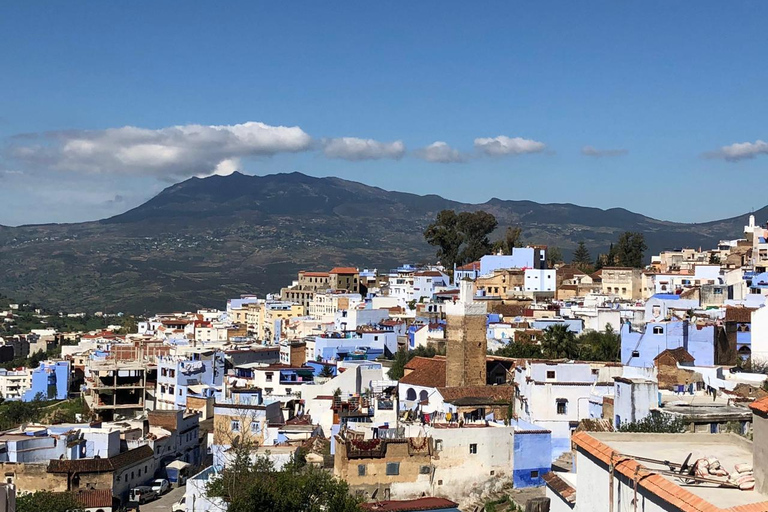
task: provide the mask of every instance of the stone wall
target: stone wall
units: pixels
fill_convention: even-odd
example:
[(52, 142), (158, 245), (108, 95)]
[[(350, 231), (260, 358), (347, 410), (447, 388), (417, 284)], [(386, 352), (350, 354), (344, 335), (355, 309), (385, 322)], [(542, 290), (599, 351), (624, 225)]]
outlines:
[(450, 387), (463, 386), (482, 386), (486, 384), (486, 357), (487, 347), (485, 314), (481, 315), (448, 315), (446, 329), (446, 386)]

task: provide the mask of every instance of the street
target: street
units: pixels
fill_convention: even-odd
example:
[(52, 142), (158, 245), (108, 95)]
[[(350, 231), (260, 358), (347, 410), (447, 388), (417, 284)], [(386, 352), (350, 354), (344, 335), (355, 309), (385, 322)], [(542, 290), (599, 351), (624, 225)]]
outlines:
[(183, 497), (186, 489), (185, 485), (172, 490), (158, 499), (144, 504), (140, 506), (140, 512), (170, 512), (172, 505)]

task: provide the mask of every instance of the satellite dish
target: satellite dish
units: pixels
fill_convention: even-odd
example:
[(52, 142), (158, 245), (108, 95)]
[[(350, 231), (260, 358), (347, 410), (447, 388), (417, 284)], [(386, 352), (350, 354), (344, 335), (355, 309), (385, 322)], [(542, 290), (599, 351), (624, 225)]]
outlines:
[(371, 499), (376, 499), (377, 494), (378, 492), (378, 488), (374, 490), (371, 496)]

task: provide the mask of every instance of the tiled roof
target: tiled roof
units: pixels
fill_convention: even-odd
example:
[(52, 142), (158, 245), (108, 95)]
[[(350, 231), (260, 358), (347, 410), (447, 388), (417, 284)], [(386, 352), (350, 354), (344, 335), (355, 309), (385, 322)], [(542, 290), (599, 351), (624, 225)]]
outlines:
[(542, 477), (549, 488), (569, 503), (574, 503), (576, 499), (576, 490), (554, 472), (548, 472)]
[(466, 404), (473, 403), (507, 403), (513, 401), (514, 391), (514, 387), (507, 385), (471, 386), (449, 387), (439, 387), (438, 390), (445, 401), (450, 403), (460, 401)]
[(460, 266), (455, 269), (458, 271), (479, 271), (480, 269), (480, 261), (477, 261), (470, 263)]
[(74, 494), (76, 500), (85, 508), (111, 508), (113, 505), (112, 489), (92, 489), (90, 490), (81, 490)]
[(400, 379), (399, 383), (418, 386), (438, 388), (446, 385), (446, 362), (445, 358), (439, 357), (430, 358), (417, 356), (412, 359), (405, 365), (405, 369), (412, 370), (411, 372)]
[(747, 323), (751, 323), (751, 313), (756, 310), (752, 308), (740, 307), (726, 307), (725, 316), (725, 322)]
[(447, 499), (435, 497), (423, 497), (418, 499), (397, 501), (396, 500), (384, 501), (373, 503), (366, 503), (360, 506), (365, 510), (379, 512), (410, 512), (436, 510), (454, 508), (458, 507), (458, 504)]
[(438, 271), (428, 270), (426, 271), (421, 271), (414, 273), (414, 276), (429, 277), (442, 277), (443, 275), (442, 273)]
[(56, 459), (50, 460), (47, 471), (50, 473), (69, 473), (73, 472), (84, 473), (94, 473), (115, 471), (152, 457), (154, 453), (153, 449), (148, 445), (144, 445), (140, 447), (126, 451), (112, 457), (106, 458), (92, 458), (73, 460), (62, 460)]
[[(722, 509), (668, 480), (661, 475), (648, 469), (633, 459), (624, 457), (610, 447), (585, 432), (575, 432), (572, 437), (572, 443), (588, 454), (609, 466), (613, 464), (616, 471), (632, 480), (638, 479), (636, 484), (682, 512), (727, 512)], [(727, 509), (728, 512), (768, 512), (768, 501), (743, 505)]]
[(748, 406), (755, 412), (764, 414), (768, 414), (768, 396), (754, 401)]
[(358, 269), (354, 267), (336, 267), (332, 269), (331, 268), (330, 274), (356, 274), (358, 273)]
[(658, 354), (654, 359), (655, 362), (663, 355), (668, 354), (672, 355), (674, 359), (678, 362), (684, 362), (692, 363), (696, 360), (684, 347), (679, 347), (674, 349), (667, 349)]

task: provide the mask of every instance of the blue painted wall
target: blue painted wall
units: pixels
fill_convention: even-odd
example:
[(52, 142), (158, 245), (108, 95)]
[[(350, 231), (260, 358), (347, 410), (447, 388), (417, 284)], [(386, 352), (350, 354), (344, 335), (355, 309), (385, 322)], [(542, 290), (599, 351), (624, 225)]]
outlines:
[[(709, 366), (714, 365), (715, 342), (715, 325), (707, 325), (700, 328), (693, 324), (681, 321), (673, 322), (651, 323), (646, 324), (644, 332), (633, 331), (628, 324), (623, 324), (621, 330), (621, 360), (624, 365), (638, 367), (652, 367), (654, 358), (660, 353), (667, 349), (684, 348), (694, 357), (696, 366)], [(632, 354), (636, 351), (637, 355)]]
[(544, 486), (543, 475), (551, 470), (551, 461), (552, 441), (550, 431), (543, 431), (529, 433), (515, 432), (514, 438), (513, 487), (518, 488)]
[(23, 397), (23, 401), (28, 402), (34, 400), (38, 393), (42, 394), (44, 400), (60, 400), (68, 398), (68, 394), (70, 379), (70, 365), (69, 361), (46, 361), (40, 363), (40, 366), (32, 371), (32, 384), (31, 389), (25, 392)]

